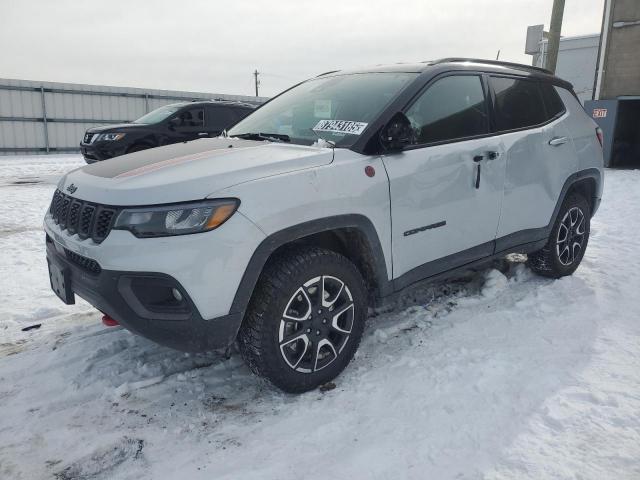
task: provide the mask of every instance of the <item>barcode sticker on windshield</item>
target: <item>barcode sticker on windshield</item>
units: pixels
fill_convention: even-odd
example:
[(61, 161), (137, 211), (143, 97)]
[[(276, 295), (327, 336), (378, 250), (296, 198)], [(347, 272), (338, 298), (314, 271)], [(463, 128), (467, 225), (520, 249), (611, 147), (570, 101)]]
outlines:
[(337, 120), (320, 120), (312, 130), (316, 131), (320, 131), (345, 134), (360, 135), (368, 125), (368, 123), (351, 121)]

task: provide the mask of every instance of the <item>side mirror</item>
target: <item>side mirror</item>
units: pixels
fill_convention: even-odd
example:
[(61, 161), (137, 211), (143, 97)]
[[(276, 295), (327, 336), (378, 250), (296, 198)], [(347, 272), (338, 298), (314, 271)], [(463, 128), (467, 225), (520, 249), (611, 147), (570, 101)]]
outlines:
[(178, 117), (174, 117), (169, 120), (169, 127), (170, 129), (174, 129), (180, 126), (182, 123), (181, 119)]
[(380, 142), (385, 151), (390, 152), (398, 152), (403, 150), (406, 146), (411, 145), (414, 134), (413, 129), (409, 120), (402, 112), (397, 112), (380, 132)]

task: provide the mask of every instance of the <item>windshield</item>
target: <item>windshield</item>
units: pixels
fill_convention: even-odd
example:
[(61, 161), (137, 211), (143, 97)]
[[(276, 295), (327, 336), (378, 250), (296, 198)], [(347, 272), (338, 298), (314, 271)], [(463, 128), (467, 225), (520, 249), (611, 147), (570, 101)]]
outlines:
[(367, 125), (375, 120), (389, 102), (398, 95), (405, 85), (416, 77), (416, 73), (395, 72), (340, 75), (313, 79), (297, 86), (269, 102), (240, 122), (228, 132), (229, 137), (252, 134), (263, 134), (265, 139), (271, 134), (289, 138), (292, 143), (309, 145), (321, 138), (334, 143), (338, 147), (349, 147), (354, 144)]
[(131, 123), (146, 124), (152, 124), (159, 123), (178, 111), (182, 106), (168, 105), (159, 108), (148, 113), (136, 120)]

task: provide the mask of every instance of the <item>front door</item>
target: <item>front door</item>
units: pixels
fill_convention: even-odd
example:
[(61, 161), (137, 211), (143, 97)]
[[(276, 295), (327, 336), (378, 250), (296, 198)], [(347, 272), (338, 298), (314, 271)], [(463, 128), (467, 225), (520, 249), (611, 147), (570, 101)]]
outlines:
[(193, 140), (199, 138), (208, 136), (205, 129), (205, 119), (204, 108), (201, 106), (193, 106), (195, 107), (185, 108), (175, 115), (175, 123), (169, 128), (172, 128), (174, 132), (174, 136), (173, 143)]
[(504, 184), (505, 164), (499, 140), (488, 136), (489, 124), (485, 85), (480, 74), (457, 74), (442, 77), (429, 85), (405, 111), (414, 131), (413, 144), (400, 153), (382, 157), (389, 176), (392, 217), (393, 276), (401, 287), (418, 280), (465, 264), (493, 253), (493, 245), (499, 220)]

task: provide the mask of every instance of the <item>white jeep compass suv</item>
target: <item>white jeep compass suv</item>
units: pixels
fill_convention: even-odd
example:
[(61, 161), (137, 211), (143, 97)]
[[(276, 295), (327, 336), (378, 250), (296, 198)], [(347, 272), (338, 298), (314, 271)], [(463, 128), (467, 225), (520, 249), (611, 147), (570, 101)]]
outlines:
[(329, 72), (296, 85), (260, 107), (222, 137), (191, 141), (127, 155), (72, 171), (61, 180), (44, 223), (52, 289), (69, 305), (77, 294), (133, 332), (178, 349), (197, 351), (225, 347), (236, 341), (250, 368), (287, 392), (303, 392), (331, 380), (347, 366), (360, 343), (368, 308), (414, 282), (472, 267), (511, 252), (527, 253), (530, 268), (543, 275), (557, 278), (575, 272), (587, 248), (590, 220), (599, 205), (603, 184), (602, 133), (584, 111), (569, 84), (543, 70), (527, 66), (483, 60), (447, 59), (423, 64), (382, 66), (362, 70)]

